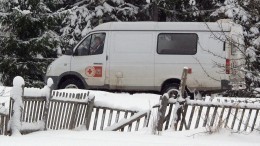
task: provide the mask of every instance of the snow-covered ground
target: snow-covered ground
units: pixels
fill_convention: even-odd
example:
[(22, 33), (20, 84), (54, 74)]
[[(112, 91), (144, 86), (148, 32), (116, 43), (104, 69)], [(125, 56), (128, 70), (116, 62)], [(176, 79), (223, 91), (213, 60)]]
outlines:
[[(121, 146), (141, 146), (145, 145), (158, 146), (179, 145), (196, 146), (221, 145), (227, 146), (234, 145), (239, 146), (241, 145), (258, 146), (260, 142), (259, 135), (260, 137), (260, 132), (256, 130), (255, 132), (249, 133), (233, 133), (227, 129), (222, 129), (218, 132), (212, 134), (206, 133), (206, 128), (202, 128), (188, 131), (165, 131), (160, 135), (152, 135), (150, 128), (145, 128), (138, 132), (122, 132), (100, 131), (91, 131), (65, 130), (51, 131), (53, 130), (36, 132), (21, 136), (0, 136), (0, 146), (4, 145), (13, 146), (31, 146), (40, 145), (55, 146), (60, 145), (65, 146), (78, 145), (78, 146), (82, 145), (101, 146), (99, 145), (114, 146), (118, 145)], [(101, 91), (89, 91), (89, 93), (95, 96), (95, 104), (101, 106), (105, 106), (107, 105), (119, 108), (142, 110), (150, 109), (154, 105), (158, 103), (160, 95), (152, 94), (133, 94), (133, 95), (126, 93), (112, 93)], [(8, 103), (10, 95), (11, 88), (0, 86), (0, 103)], [(25, 94), (28, 96), (33, 96), (39, 94), (41, 94), (40, 89), (25, 89)], [(87, 90), (70, 90), (66, 92), (78, 93), (88, 92)], [(213, 99), (216, 100), (223, 100), (221, 97)], [(208, 96), (206, 100), (211, 99)]]
[[(154, 94), (140, 93), (136, 94), (122, 93), (112, 93), (103, 91), (85, 90), (80, 90), (69, 89), (65, 90), (58, 90), (61, 91), (65, 91), (68, 93), (85, 93), (90, 92), (91, 95), (95, 96), (95, 105), (102, 106), (110, 105), (109, 106), (109, 107), (113, 107), (123, 109), (144, 110), (147, 110), (151, 108), (151, 107), (159, 102), (160, 95)], [(9, 99), (10, 97), (11, 89), (10, 87), (6, 87), (0, 86), (0, 103), (5, 103), (6, 107), (8, 108)], [(25, 88), (24, 95), (27, 96), (39, 96), (43, 95), (42, 90), (41, 90), (37, 88)]]
[(59, 90), (73, 93), (84, 93), (90, 92), (91, 95), (95, 96), (95, 105), (100, 106), (108, 106), (114, 108), (124, 109), (133, 110), (147, 110), (151, 109), (153, 105), (157, 104), (159, 101), (160, 95), (155, 94), (141, 93), (136, 94), (122, 93), (114, 93), (102, 91), (79, 90), (75, 90), (71, 89), (67, 90)]
[(167, 131), (160, 135), (151, 135), (149, 131), (146, 128), (144, 131), (138, 132), (125, 133), (121, 132), (97, 131), (71, 131), (67, 130), (53, 131), (47, 131), (35, 132), (27, 135), (10, 137), (8, 136), (0, 136), (0, 145), (3, 146), (53, 146), (70, 146), (75, 145), (79, 146), (83, 145), (98, 146), (155, 146), (171, 146), (175, 145), (180, 146), (230, 146), (234, 145), (239, 146), (258, 146), (260, 142), (259, 138), (260, 134), (256, 132), (252, 133), (248, 135), (244, 134), (232, 133), (226, 130), (221, 130), (220, 132), (212, 134), (205, 133), (205, 129), (201, 129), (186, 131), (179, 132), (171, 131)]

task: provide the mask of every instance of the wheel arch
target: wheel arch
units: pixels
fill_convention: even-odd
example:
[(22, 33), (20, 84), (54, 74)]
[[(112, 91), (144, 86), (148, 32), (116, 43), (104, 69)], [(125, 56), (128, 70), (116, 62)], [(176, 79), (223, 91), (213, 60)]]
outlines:
[(161, 87), (161, 91), (163, 91), (164, 87), (169, 84), (174, 83), (180, 84), (181, 82), (181, 80), (177, 78), (170, 78), (166, 80), (162, 83)]
[[(181, 84), (181, 80), (177, 78), (171, 78), (166, 80), (165, 80), (162, 85), (161, 88), (161, 92), (163, 92), (165, 86), (169, 84), (176, 83), (180, 85)], [(190, 99), (194, 99), (194, 96), (193, 91), (192, 93), (186, 85), (185, 88), (185, 89), (190, 97)]]
[(69, 71), (71, 72), (66, 72), (60, 75), (57, 83), (57, 87), (56, 88), (58, 89), (60, 87), (61, 83), (65, 81), (65, 80), (69, 78), (73, 78), (77, 80), (81, 81), (81, 82), (84, 86), (86, 89), (87, 85), (87, 84), (85, 80), (82, 76), (81, 74), (80, 76), (80, 74), (76, 72), (73, 72)]

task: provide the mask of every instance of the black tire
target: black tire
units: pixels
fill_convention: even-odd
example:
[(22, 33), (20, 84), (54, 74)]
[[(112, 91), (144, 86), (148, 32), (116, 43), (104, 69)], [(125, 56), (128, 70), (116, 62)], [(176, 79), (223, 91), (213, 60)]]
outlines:
[[(170, 83), (172, 84), (168, 84), (163, 87), (162, 94), (166, 93), (170, 90), (172, 89), (176, 89), (179, 90), (180, 85), (177, 83)], [(186, 98), (188, 94), (190, 97), (190, 99), (194, 99), (194, 93), (190, 92), (188, 88), (186, 86), (185, 89), (184, 95)], [(177, 98), (177, 94), (179, 93), (176, 92), (174, 92), (170, 94), (170, 98), (173, 97), (173, 98)]]
[(67, 88), (71, 85), (72, 88), (73, 84), (76, 88), (74, 89), (84, 89), (85, 88), (83, 84), (80, 80), (76, 79), (75, 79), (71, 78), (73, 79), (68, 79), (64, 81), (60, 84), (59, 89), (69, 89)]
[[(162, 94), (166, 93), (172, 89), (175, 89), (179, 90), (180, 85), (176, 83), (173, 83), (169, 84), (164, 85), (163, 89), (162, 87)], [(173, 98), (177, 98), (177, 94), (179, 93), (176, 92), (174, 92), (170, 94), (170, 98), (173, 97)]]

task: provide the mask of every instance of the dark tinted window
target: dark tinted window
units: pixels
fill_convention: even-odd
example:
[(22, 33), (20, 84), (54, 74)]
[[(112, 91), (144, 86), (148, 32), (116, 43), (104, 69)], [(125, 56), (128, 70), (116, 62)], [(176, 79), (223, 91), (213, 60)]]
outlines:
[(158, 43), (157, 50), (158, 54), (171, 54), (188, 55), (192, 55), (196, 54), (197, 50), (197, 44), (198, 38), (197, 34), (185, 33), (166, 33), (164, 34), (159, 34), (158, 37)]

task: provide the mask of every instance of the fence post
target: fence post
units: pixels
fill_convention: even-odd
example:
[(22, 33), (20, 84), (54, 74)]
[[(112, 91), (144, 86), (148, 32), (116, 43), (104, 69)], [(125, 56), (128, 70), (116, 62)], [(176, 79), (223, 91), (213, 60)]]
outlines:
[(53, 80), (50, 78), (48, 78), (47, 83), (48, 84), (44, 87), (45, 89), (46, 96), (45, 94), (46, 98), (46, 100), (45, 104), (43, 117), (44, 123), (44, 130), (47, 130), (47, 122), (49, 107), (49, 103), (51, 96), (53, 88)]
[(156, 129), (159, 133), (161, 132), (163, 128), (163, 124), (164, 122), (166, 109), (168, 105), (169, 98), (168, 94), (164, 94), (164, 95), (160, 97), (160, 103), (157, 115), (157, 118)]
[(24, 90), (24, 85), (25, 83), (23, 78), (19, 76), (16, 76), (13, 80), (13, 87), (11, 92), (13, 93), (11, 94), (14, 101), (13, 106), (12, 116), (10, 122), (10, 127), (12, 136), (13, 135), (21, 135), (20, 130), (22, 125), (21, 120), (23, 109), (23, 102), (22, 97)]
[(183, 97), (186, 98), (184, 96), (186, 95), (184, 95), (186, 83), (187, 79), (188, 69), (187, 67), (184, 67), (182, 75), (180, 89), (182, 99)]
[(8, 125), (9, 119), (9, 115), (5, 117), (5, 123), (4, 128), (5, 130), (4, 135), (8, 135)]
[(75, 128), (76, 122), (76, 118), (78, 110), (78, 103), (76, 103), (78, 102), (74, 103), (73, 109), (71, 114), (72, 114), (70, 121), (69, 129), (71, 130), (71, 129)]
[(175, 107), (173, 113), (173, 118), (171, 126), (176, 132), (178, 124), (178, 122), (181, 120), (184, 124), (185, 120), (186, 119), (182, 119), (180, 118), (184, 118), (186, 117), (181, 117), (181, 113), (183, 116), (187, 113), (183, 112), (183, 106), (186, 100), (184, 99), (186, 98), (184, 92), (185, 94), (185, 88), (187, 79), (188, 69), (187, 67), (184, 67), (181, 79), (180, 91), (180, 95), (178, 95), (177, 100), (175, 104)]
[(86, 129), (89, 130), (90, 123), (93, 109), (94, 105), (95, 96), (94, 98), (93, 96), (88, 102), (89, 102), (87, 107), (86, 122)]

